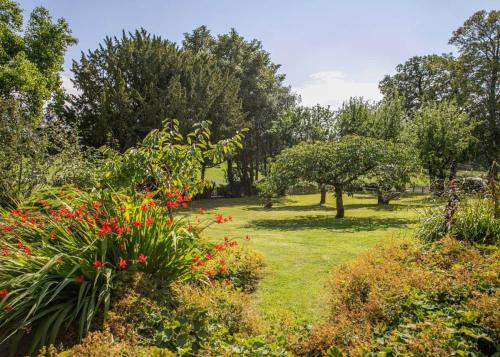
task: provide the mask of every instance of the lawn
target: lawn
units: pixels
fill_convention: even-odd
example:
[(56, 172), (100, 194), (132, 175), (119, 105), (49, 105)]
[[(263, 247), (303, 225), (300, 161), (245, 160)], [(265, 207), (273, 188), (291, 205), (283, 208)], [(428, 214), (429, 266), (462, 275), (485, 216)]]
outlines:
[(205, 233), (213, 240), (221, 240), (225, 235), (235, 238), (241, 238), (248, 234), (252, 240), (242, 243), (264, 254), (266, 262), (266, 274), (257, 291), (258, 308), (260, 312), (271, 317), (285, 313), (289, 313), (301, 320), (316, 321), (321, 319), (325, 311), (325, 284), (331, 271), (334, 267), (351, 259), (379, 242), (399, 238), (404, 235), (409, 235), (414, 228), (420, 211), (430, 204), (425, 196), (408, 196), (393, 202), (388, 208), (377, 207), (375, 197), (367, 195), (356, 195), (352, 197), (345, 196), (346, 218), (341, 220), (334, 219), (335, 209), (333, 196), (328, 197), (326, 206), (318, 207), (319, 195), (297, 195), (288, 197), (270, 209), (263, 209), (256, 198), (224, 199), (194, 201), (193, 208), (204, 207), (209, 215), (217, 212), (234, 217), (231, 223), (210, 226)]

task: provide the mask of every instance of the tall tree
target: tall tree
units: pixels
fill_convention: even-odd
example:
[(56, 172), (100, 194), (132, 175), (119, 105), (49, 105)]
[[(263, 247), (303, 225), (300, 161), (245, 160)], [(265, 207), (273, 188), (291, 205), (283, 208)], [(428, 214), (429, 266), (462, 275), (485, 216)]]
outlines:
[[(281, 148), (270, 131), (273, 121), (285, 110), (295, 104), (296, 98), (290, 93), (290, 88), (284, 85), (285, 76), (279, 72), (280, 66), (272, 62), (270, 54), (264, 50), (261, 42), (257, 40), (248, 41), (233, 29), (228, 33), (213, 38), (207, 28), (203, 26), (186, 35), (183, 44), (185, 48), (201, 51), (209, 51), (214, 54), (223, 68), (236, 76), (240, 83), (238, 95), (241, 101), (243, 111), (245, 115), (245, 124), (250, 130), (245, 137), (244, 148), (235, 158), (237, 171), (244, 193), (248, 194), (252, 193), (252, 186), (268, 157), (278, 152), (277, 147)], [(234, 186), (233, 159), (228, 159), (228, 178), (230, 186)]]
[(341, 137), (349, 135), (358, 135), (365, 136), (369, 127), (369, 123), (371, 112), (371, 106), (369, 102), (360, 97), (352, 97), (345, 101), (336, 113), (335, 120), (335, 133), (337, 137)]
[[(471, 90), (469, 113), (482, 122), (478, 129), (478, 137), (482, 138), (482, 147), (490, 164), (500, 156), (500, 84), (499, 80), (500, 62), (500, 10), (494, 10), (487, 12), (483, 10), (475, 13), (469, 18), (453, 34), (449, 43), (457, 46), (459, 51), (459, 63)], [(495, 169), (493, 175), (497, 174)]]
[(6, 100), (14, 98), (20, 102), (35, 124), (41, 121), (44, 106), (53, 96), (61, 94), (61, 84), (60, 77), (66, 49), (77, 41), (72, 37), (67, 22), (61, 18), (54, 22), (48, 11), (42, 7), (35, 8), (29, 18), (26, 28), (23, 33), (23, 15), (19, 4), (10, 0), (0, 0), (0, 97)]
[(80, 93), (71, 97), (70, 104), (67, 108), (67, 115), (79, 124), (85, 142), (93, 146), (100, 146), (107, 143), (110, 138), (117, 141), (121, 150), (133, 146), (152, 130), (161, 127), (164, 120), (179, 120), (181, 132), (186, 133), (190, 131), (195, 123), (208, 120), (212, 122), (212, 132), (216, 135), (227, 130), (227, 122), (242, 120), (240, 99), (238, 98), (239, 82), (234, 75), (222, 70), (214, 56), (207, 52), (196, 52), (192, 50), (182, 50), (173, 43), (160, 37), (151, 35), (143, 29), (131, 34), (123, 33), (120, 38), (106, 38), (99, 48), (82, 55), (80, 61), (73, 63), (74, 83)]
[(454, 58), (449, 54), (437, 55), (415, 56), (396, 67), (396, 73), (392, 76), (386, 75), (379, 85), (381, 91), (386, 97), (397, 96), (402, 96), (404, 103), (404, 107), (408, 115), (411, 117), (413, 113), (426, 103), (450, 99), (457, 99), (455, 95), (458, 93), (454, 79)]

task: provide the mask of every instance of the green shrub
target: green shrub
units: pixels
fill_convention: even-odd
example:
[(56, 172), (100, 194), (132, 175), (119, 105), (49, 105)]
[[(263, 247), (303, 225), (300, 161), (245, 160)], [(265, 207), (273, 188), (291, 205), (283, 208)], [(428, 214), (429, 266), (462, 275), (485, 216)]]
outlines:
[(461, 202), (453, 218), (450, 232), (446, 232), (444, 214), (442, 208), (435, 208), (427, 211), (424, 217), (416, 231), (416, 236), (426, 241), (431, 242), (442, 238), (448, 233), (455, 238), (459, 240), (464, 240), (472, 243), (489, 244), (498, 244), (500, 239), (500, 220), (494, 218), (494, 208), (491, 200), (485, 199), (470, 199)]

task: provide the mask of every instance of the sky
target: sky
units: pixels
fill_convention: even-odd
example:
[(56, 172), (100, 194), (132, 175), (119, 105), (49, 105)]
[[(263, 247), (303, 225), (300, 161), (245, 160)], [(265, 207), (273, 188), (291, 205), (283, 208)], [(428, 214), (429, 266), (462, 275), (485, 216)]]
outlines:
[(204, 24), (215, 34), (225, 33), (234, 28), (247, 39), (259, 39), (275, 63), (281, 64), (281, 72), (286, 74), (286, 82), (301, 96), (303, 105), (329, 105), (336, 107), (351, 96), (362, 96), (372, 101), (382, 98), (377, 85), (385, 74), (393, 74), (396, 66), (412, 56), (453, 52), (454, 48), (447, 44), (452, 32), (477, 10), (500, 9), (500, 0), (246, 0), (18, 0), (22, 8), (29, 14), (36, 6), (45, 6), (55, 18), (62, 17), (66, 19), (79, 42), (67, 51), (63, 79), (64, 85), (71, 90), (70, 71), (72, 60), (78, 60), (81, 52), (96, 48), (105, 36), (121, 35), (122, 30), (131, 31), (141, 27), (164, 38), (180, 43), (184, 34)]

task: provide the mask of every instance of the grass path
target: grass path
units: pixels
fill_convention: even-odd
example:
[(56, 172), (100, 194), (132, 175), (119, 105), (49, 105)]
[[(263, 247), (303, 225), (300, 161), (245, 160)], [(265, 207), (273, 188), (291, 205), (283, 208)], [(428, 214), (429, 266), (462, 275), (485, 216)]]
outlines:
[(428, 204), (424, 196), (411, 196), (395, 201), (387, 208), (377, 207), (375, 197), (366, 195), (356, 195), (352, 197), (345, 197), (346, 218), (342, 220), (335, 220), (334, 199), (330, 196), (326, 206), (318, 207), (319, 195), (288, 196), (284, 201), (270, 209), (263, 209), (255, 198), (228, 199), (208, 200), (195, 202), (193, 207), (204, 207), (208, 214), (220, 213), (233, 216), (233, 222), (220, 225), (214, 225), (207, 229), (206, 233), (212, 240), (221, 240), (225, 235), (235, 238), (241, 238), (248, 234), (253, 240), (244, 243), (264, 254), (266, 261), (266, 274), (257, 291), (258, 307), (263, 314), (274, 314), (291, 313), (298, 318), (310, 321), (321, 319), (325, 310), (325, 284), (331, 271), (334, 267), (351, 259), (382, 240), (397, 239), (413, 229), (417, 221), (418, 211)]

